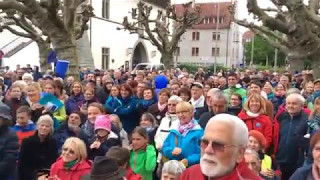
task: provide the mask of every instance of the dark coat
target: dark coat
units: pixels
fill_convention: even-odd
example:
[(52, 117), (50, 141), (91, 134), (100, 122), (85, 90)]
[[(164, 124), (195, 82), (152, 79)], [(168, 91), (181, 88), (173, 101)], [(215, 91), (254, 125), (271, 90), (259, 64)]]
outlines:
[(314, 179), (312, 175), (312, 165), (306, 165), (308, 166), (303, 166), (297, 169), (290, 178), (289, 180), (307, 180), (308, 175), (311, 174), (311, 176), (308, 176), (312, 178), (312, 180)]
[(88, 138), (83, 129), (79, 128), (79, 133), (77, 134), (72, 130), (69, 128), (67, 123), (63, 123), (59, 129), (54, 133), (53, 138), (54, 139), (56, 140), (58, 148), (58, 152), (61, 152), (61, 149), (66, 139), (70, 137), (77, 137), (84, 141), (85, 145), (86, 144), (88, 150), (89, 145)]
[(19, 99), (21, 100), (16, 99), (6, 100), (3, 102), (10, 107), (11, 111), (12, 118), (13, 122), (13, 126), (16, 122), (16, 112), (19, 107), (24, 106), (29, 106), (29, 103), (23, 98)]
[(157, 122), (158, 125), (160, 125), (160, 123), (163, 117), (165, 117), (166, 112), (168, 111), (168, 107), (166, 105), (166, 108), (162, 111), (161, 112), (158, 108), (158, 104), (156, 103), (154, 104), (149, 107), (147, 112), (152, 114), (155, 118)]
[[(104, 156), (109, 150), (112, 146), (117, 146), (121, 147), (121, 142), (118, 140), (119, 138), (120, 137), (113, 132), (111, 132), (108, 137), (108, 139), (103, 141), (98, 149), (89, 149), (88, 154), (88, 159), (93, 160), (97, 156)], [(92, 143), (94, 142), (90, 142), (90, 146)]]
[(206, 125), (211, 118), (215, 115), (213, 112), (207, 112), (203, 113), (200, 117), (199, 121), (199, 125), (204, 129), (205, 129)]
[(73, 95), (72, 95), (66, 100), (65, 105), (65, 107), (67, 115), (70, 115), (72, 112), (79, 111), (82, 104), (85, 99), (84, 98), (83, 94), (81, 94), (77, 96)]
[(239, 112), (240, 113), (242, 109), (242, 107), (238, 106), (240, 107), (233, 107), (229, 106), (228, 108), (228, 112), (233, 115), (238, 116)]
[(2, 180), (6, 180), (9, 178), (13, 178), (15, 173), (16, 167), (16, 163), (18, 152), (19, 147), (18, 143), (18, 139), (16, 133), (7, 126), (2, 126), (0, 129), (0, 179)]
[(18, 172), (19, 176), (19, 180), (34, 180), (38, 177), (36, 176), (38, 171), (44, 169), (50, 169), (51, 165), (55, 162), (58, 156), (58, 149), (56, 141), (51, 137), (47, 137), (45, 141), (41, 143), (38, 134), (37, 130), (34, 135), (27, 138), (22, 141), (19, 158), (19, 162), (18, 166), (19, 168)]
[(104, 104), (107, 98), (107, 95), (103, 88), (99, 87), (96, 87), (95, 90), (95, 96), (101, 104)]
[(203, 107), (197, 108), (196, 109), (194, 114), (194, 118), (197, 120), (199, 120), (202, 114), (207, 113), (205, 112), (209, 112), (209, 109), (206, 102), (205, 105)]

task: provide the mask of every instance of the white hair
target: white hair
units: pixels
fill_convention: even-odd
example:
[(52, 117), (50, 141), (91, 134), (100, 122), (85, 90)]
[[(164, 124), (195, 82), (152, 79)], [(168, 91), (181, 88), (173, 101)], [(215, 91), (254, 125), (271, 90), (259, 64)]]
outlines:
[(39, 125), (43, 123), (48, 123), (50, 127), (51, 131), (50, 130), (50, 135), (52, 135), (54, 131), (54, 123), (52, 117), (49, 115), (48, 114), (40, 116), (37, 122), (37, 129)]
[(226, 123), (233, 127), (234, 132), (233, 133), (234, 137), (233, 139), (236, 145), (241, 145), (239, 146), (247, 147), (249, 134), (248, 129), (245, 123), (239, 117), (228, 114), (223, 113), (221, 114), (216, 115), (210, 119), (206, 126), (206, 128), (211, 124), (215, 122), (221, 122)]
[(302, 104), (306, 103), (305, 102), (305, 98), (300, 94), (292, 93), (294, 94), (291, 94), (286, 97), (286, 101), (289, 99), (293, 98), (298, 101)]
[(165, 163), (164, 164), (162, 170), (162, 174), (166, 173), (176, 176), (180, 176), (182, 173), (186, 168), (182, 163), (176, 160), (171, 160)]
[(22, 79), (27, 78), (31, 78), (32, 82), (34, 78), (33, 78), (32, 74), (28, 73), (24, 73), (22, 77)]
[(177, 101), (177, 103), (178, 103), (183, 101), (182, 98), (178, 97), (180, 96), (173, 95), (168, 99), (168, 103), (170, 101)]
[(260, 162), (260, 158), (258, 152), (255, 151), (251, 149), (246, 149), (244, 154), (251, 155), (257, 156), (256, 157)]
[(217, 88), (213, 88), (211, 89), (206, 93), (211, 96), (212, 96), (216, 93), (219, 92), (223, 92), (219, 89)]

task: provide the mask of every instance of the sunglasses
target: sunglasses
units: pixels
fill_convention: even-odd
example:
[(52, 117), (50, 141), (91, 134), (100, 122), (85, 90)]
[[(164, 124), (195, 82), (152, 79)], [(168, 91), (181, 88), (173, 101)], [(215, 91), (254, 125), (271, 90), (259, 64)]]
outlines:
[(226, 145), (222, 143), (214, 141), (210, 141), (206, 139), (201, 139), (200, 142), (200, 147), (204, 149), (208, 147), (211, 142), (211, 145), (212, 149), (216, 152), (224, 152), (226, 148), (237, 147), (236, 145)]
[(67, 148), (63, 148), (62, 150), (63, 152), (67, 152), (71, 154), (72, 155), (76, 154), (75, 153), (75, 151), (71, 149)]

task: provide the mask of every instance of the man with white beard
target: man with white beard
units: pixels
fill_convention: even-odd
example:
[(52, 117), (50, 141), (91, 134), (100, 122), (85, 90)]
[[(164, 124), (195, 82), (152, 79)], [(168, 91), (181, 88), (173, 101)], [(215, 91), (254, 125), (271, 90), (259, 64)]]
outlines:
[(263, 180), (248, 168), (244, 160), (244, 155), (245, 149), (248, 143), (248, 130), (245, 124), (242, 120), (235, 116), (227, 114), (218, 114), (210, 119), (206, 126), (203, 138), (200, 143), (201, 151), (201, 155), (200, 164), (192, 166), (185, 171), (180, 177), (180, 180)]

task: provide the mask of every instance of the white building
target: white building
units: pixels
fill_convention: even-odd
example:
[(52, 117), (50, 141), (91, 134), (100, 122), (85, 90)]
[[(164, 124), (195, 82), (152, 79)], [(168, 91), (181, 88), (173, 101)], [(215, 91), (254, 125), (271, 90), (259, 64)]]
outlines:
[[(228, 9), (232, 4), (232, 1), (223, 2), (219, 1), (216, 3), (208, 0), (204, 1), (193, 1), (195, 5), (200, 7), (201, 16), (203, 20), (200, 24), (196, 25), (189, 29), (187, 31), (182, 37), (179, 46), (176, 59), (178, 63), (189, 63), (199, 65), (211, 65), (215, 63), (221, 64), (229, 67), (233, 65), (235, 66), (242, 63), (242, 51), (241, 34), (239, 30), (239, 26), (231, 21), (231, 15)], [(183, 9), (181, 4), (177, 3), (185, 3), (185, 0), (171, 0), (176, 2), (176, 8), (178, 13), (182, 13)]]
[[(93, 68), (104, 69), (114, 69), (127, 64), (130, 68), (135, 64), (142, 62), (148, 62), (159, 63), (160, 61), (161, 55), (155, 46), (154, 46), (148, 41), (142, 39), (136, 34), (131, 34), (127, 31), (121, 30), (117, 30), (118, 27), (122, 27), (123, 17), (128, 16), (130, 22), (132, 8), (136, 8), (137, 4), (140, 0), (90, 0), (89, 2), (94, 9), (95, 16), (88, 23), (89, 29), (82, 39), (78, 43), (79, 61), (81, 66), (89, 66)], [(21, 64), (21, 66), (25, 66), (26, 64), (39, 65), (38, 50), (35, 42), (21, 49), (12, 56), (4, 59), (3, 66), (9, 65), (13, 70), (16, 64)], [(1, 41), (0, 46), (0, 50), (8, 44), (13, 47), (11, 50), (8, 46), (4, 49), (8, 52), (18, 46), (21, 46), (21, 40), (12, 42), (18, 37), (13, 35), (7, 36), (8, 33), (0, 33), (0, 37)], [(164, 9), (170, 0), (142, 0), (153, 7), (152, 16), (156, 16), (157, 10), (160, 9)], [(90, 49), (91, 49), (93, 60), (90, 57)], [(18, 61), (15, 59), (22, 59), (23, 62)], [(28, 58), (28, 62), (24, 60)]]

